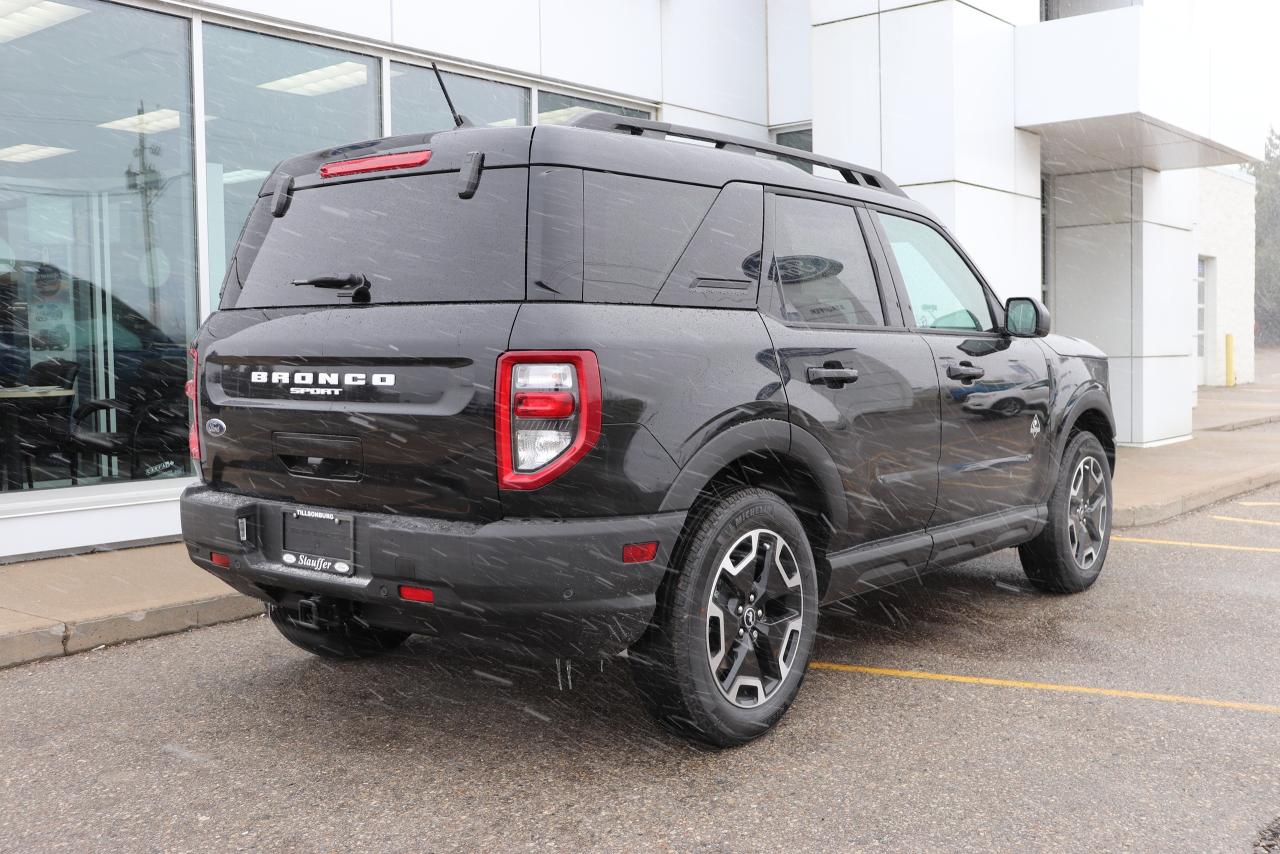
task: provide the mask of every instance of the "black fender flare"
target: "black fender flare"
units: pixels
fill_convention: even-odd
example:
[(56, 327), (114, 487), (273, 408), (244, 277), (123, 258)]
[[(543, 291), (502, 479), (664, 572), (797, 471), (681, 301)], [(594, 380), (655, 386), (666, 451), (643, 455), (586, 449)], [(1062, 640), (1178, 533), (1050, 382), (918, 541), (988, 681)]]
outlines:
[(1056, 479), (1059, 466), (1073, 427), (1084, 412), (1096, 409), (1103, 414), (1110, 429), (1113, 445), (1116, 432), (1115, 419), (1111, 403), (1105, 388), (1097, 384), (1092, 384), (1075, 395), (1063, 415), (1055, 439), (1055, 452), (1053, 458), (1053, 478), (1050, 482)]
[(790, 423), (774, 419), (757, 419), (736, 424), (706, 442), (681, 469), (668, 491), (659, 510), (663, 512), (690, 509), (699, 494), (718, 472), (735, 459), (753, 453), (770, 453), (795, 457), (807, 466), (819, 484), (824, 514), (834, 530), (842, 530), (846, 527), (848, 514), (843, 484), (838, 467), (825, 448), (812, 434)]

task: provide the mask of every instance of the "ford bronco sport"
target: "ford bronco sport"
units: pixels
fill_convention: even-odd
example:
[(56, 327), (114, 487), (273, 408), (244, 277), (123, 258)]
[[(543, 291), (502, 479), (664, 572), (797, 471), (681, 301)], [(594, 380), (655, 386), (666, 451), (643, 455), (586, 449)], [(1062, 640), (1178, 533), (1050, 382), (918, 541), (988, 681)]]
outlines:
[(195, 340), (191, 449), (203, 480), (181, 498), (183, 534), (193, 561), (242, 592), (261, 599), (283, 636), (317, 655), (351, 659), (390, 650), (415, 633), (575, 659), (626, 654), (642, 695), (663, 724), (715, 746), (743, 743), (769, 730), (796, 697), (815, 641), (819, 606), (996, 550), (1016, 546), (1030, 583), (1055, 594), (1082, 591), (1096, 580), (1107, 556), (1115, 448), (1105, 358), (1093, 345), (1049, 333), (1048, 311), (1033, 298), (999, 302), (952, 236), (882, 173), (825, 157), (658, 122), (591, 113), (566, 126), (459, 129), (363, 142), (287, 159), (265, 182), (230, 263), (220, 303)]

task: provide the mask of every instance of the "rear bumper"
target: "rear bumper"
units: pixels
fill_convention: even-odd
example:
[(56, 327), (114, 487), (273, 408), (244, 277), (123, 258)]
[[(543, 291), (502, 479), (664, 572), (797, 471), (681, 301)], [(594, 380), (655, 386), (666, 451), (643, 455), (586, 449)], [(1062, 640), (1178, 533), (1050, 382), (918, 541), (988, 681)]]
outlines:
[[(287, 608), (303, 597), (315, 596), (355, 603), (361, 618), (372, 625), (446, 637), (470, 644), (494, 645), (568, 657), (598, 657), (619, 653), (639, 638), (653, 616), (658, 588), (686, 514), (682, 512), (643, 516), (554, 520), (507, 520), (480, 524), (387, 514), (354, 512), (355, 574), (345, 577), (284, 564), (280, 561), (282, 514), (301, 505), (240, 496), (194, 485), (181, 496), (182, 531), (192, 561), (243, 593)], [(622, 563), (623, 545), (655, 540), (659, 543), (656, 559), (647, 563)], [(431, 605), (402, 601), (397, 593), (400, 583), (431, 588), (436, 599)], [(229, 555), (230, 567), (213, 565), (210, 551)], [(240, 539), (239, 518), (246, 518), (247, 542)]]

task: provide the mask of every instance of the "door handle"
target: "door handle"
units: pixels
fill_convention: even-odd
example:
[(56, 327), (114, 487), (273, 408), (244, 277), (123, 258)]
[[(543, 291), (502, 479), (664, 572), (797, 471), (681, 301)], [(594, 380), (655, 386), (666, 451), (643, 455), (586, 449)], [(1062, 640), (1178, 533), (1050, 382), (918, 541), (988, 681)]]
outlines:
[(948, 365), (947, 372), (947, 376), (952, 379), (959, 380), (964, 384), (968, 384), (985, 376), (985, 369), (975, 366), (971, 362), (963, 361), (958, 364), (954, 364)]
[(824, 384), (828, 387), (834, 389), (843, 388), (845, 384), (858, 381), (859, 374), (857, 369), (843, 367), (838, 361), (826, 362), (822, 367), (808, 366), (806, 370), (806, 376), (808, 384)]

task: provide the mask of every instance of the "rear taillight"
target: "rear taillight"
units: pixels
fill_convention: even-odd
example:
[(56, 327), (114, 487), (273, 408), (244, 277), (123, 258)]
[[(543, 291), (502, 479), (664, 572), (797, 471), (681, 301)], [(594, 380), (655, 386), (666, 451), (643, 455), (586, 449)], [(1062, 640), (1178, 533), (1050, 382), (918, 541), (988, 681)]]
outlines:
[(495, 400), (499, 483), (502, 489), (526, 490), (539, 488), (567, 471), (595, 445), (599, 437), (601, 420), (601, 393), (599, 367), (593, 351), (511, 351), (498, 358)]
[(197, 349), (193, 348), (188, 350), (188, 354), (191, 360), (191, 376), (185, 383), (185, 394), (192, 403), (192, 419), (189, 429), (189, 450), (192, 459), (199, 462), (202, 458), (199, 430), (200, 418), (198, 377), (199, 379), (199, 362)]
[(430, 160), (431, 150), (415, 151), (376, 155), (348, 160), (325, 163), (320, 167), (321, 178), (327, 178), (423, 166)]

